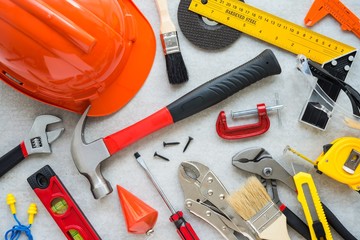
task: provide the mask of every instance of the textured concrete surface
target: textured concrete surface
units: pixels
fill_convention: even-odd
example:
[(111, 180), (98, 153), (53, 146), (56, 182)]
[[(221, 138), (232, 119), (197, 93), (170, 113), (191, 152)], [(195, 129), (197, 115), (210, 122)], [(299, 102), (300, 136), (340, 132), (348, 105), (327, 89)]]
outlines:
[[(343, 136), (351, 136), (360, 137), (360, 132), (346, 127), (336, 116), (325, 131), (320, 131), (299, 122), (298, 118), (309, 92), (304, 80), (296, 68), (296, 56), (278, 48), (243, 34), (232, 46), (220, 51), (205, 51), (194, 46), (183, 36), (177, 23), (177, 10), (179, 1), (169, 1), (170, 14), (178, 30), (182, 55), (186, 63), (190, 79), (187, 83), (177, 86), (171, 86), (168, 82), (159, 34), (159, 19), (154, 1), (133, 0), (152, 25), (157, 42), (157, 48), (154, 64), (145, 84), (131, 102), (115, 114), (109, 116), (88, 119), (85, 131), (87, 141), (91, 141), (107, 135), (124, 128), (149, 115), (205, 82), (246, 62), (267, 48), (274, 52), (282, 68), (282, 74), (268, 78), (249, 87), (220, 103), (198, 114), (159, 131), (139, 141), (114, 155), (101, 165), (103, 173), (115, 189), (112, 194), (100, 200), (95, 200), (90, 191), (89, 183), (86, 178), (79, 174), (73, 162), (70, 152), (70, 143), (73, 131), (80, 116), (33, 100), (15, 91), (0, 81), (0, 130), (2, 137), (0, 148), (0, 155), (4, 154), (18, 144), (30, 129), (35, 117), (42, 114), (53, 114), (63, 119), (65, 131), (62, 137), (52, 144), (53, 153), (49, 155), (33, 155), (10, 171), (0, 179), (0, 234), (13, 227), (14, 223), (5, 201), (6, 193), (13, 193), (17, 199), (18, 218), (25, 222), (27, 217), (26, 211), (30, 202), (38, 203), (38, 213), (31, 231), (35, 239), (50, 239), (57, 240), (66, 239), (25, 180), (33, 173), (48, 163), (53, 168), (101, 237), (106, 240), (125, 239), (147, 239), (144, 235), (128, 234), (115, 186), (119, 184), (160, 212), (152, 239), (178, 239), (175, 227), (168, 220), (170, 213), (148, 178), (133, 157), (133, 152), (140, 152), (175, 208), (183, 210), (186, 218), (192, 225), (200, 238), (209, 240), (222, 239), (221, 235), (208, 224), (185, 210), (183, 203), (184, 197), (178, 181), (177, 172), (180, 162), (189, 160), (201, 162), (213, 170), (230, 192), (235, 191), (249, 175), (242, 172), (231, 165), (231, 157), (245, 148), (257, 146), (264, 147), (291, 173), (290, 160), (302, 165), (312, 174), (321, 198), (343, 223), (359, 239), (360, 233), (357, 221), (360, 210), (359, 194), (323, 175), (318, 175), (309, 164), (289, 153), (284, 154), (283, 150), (286, 145), (290, 145), (310, 158), (315, 160), (321, 152), (323, 145)], [(228, 141), (221, 139), (215, 131), (215, 122), (221, 109), (226, 112), (249, 109), (262, 102), (273, 106), (275, 93), (279, 94), (281, 101), (285, 106), (282, 112), (282, 125), (280, 125), (275, 114), (271, 115), (271, 127), (266, 134), (256, 137), (242, 140)], [(252, 0), (247, 2), (252, 5), (303, 26), (303, 20), (313, 1), (309, 0), (299, 1), (287, 0), (268, 1)], [(359, 48), (359, 40), (354, 34), (342, 31), (339, 24), (332, 17), (328, 16), (311, 29), (355, 47)], [(280, 199), (304, 220), (304, 215), (295, 195), (280, 183)], [(354, 83), (356, 88), (360, 90), (359, 78), (360, 65), (357, 59), (352, 68), (347, 81)], [(360, 16), (360, 2), (347, 0), (344, 3), (356, 14)], [(166, 148), (162, 146), (162, 141), (180, 141), (180, 145)], [(155, 151), (169, 158), (170, 163), (152, 157)], [(182, 150), (189, 136), (195, 138), (184, 154)], [(289, 227), (290, 239), (301, 239), (301, 237)], [(334, 239), (341, 239), (333, 230)], [(246, 124), (236, 120), (235, 125)], [(248, 120), (254, 122), (256, 118)]]

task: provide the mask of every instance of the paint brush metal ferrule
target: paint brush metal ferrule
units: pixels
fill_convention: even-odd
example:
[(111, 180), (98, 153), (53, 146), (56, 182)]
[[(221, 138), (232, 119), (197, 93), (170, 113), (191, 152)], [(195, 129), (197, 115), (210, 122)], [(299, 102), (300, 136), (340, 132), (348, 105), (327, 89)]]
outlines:
[(271, 201), (268, 204), (255, 215), (251, 218), (248, 221), (251, 226), (257, 233), (258, 234), (260, 234), (279, 218), (282, 214), (281, 212), (275, 204)]
[(178, 38), (177, 31), (174, 31), (170, 32), (164, 33), (160, 35), (161, 40), (164, 53), (164, 55), (166, 55), (180, 52), (180, 50)]

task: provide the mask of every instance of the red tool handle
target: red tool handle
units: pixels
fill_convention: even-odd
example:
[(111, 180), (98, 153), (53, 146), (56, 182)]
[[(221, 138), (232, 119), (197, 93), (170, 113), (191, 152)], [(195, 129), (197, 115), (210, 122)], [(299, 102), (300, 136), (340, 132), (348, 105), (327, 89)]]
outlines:
[(177, 232), (179, 236), (180, 236), (182, 240), (199, 240), (199, 238), (196, 234), (192, 227), (183, 217), (183, 212), (181, 211), (177, 211), (175, 214), (171, 215), (170, 220), (170, 221), (174, 223), (177, 228)]
[(173, 123), (173, 120), (171, 115), (167, 108), (165, 107), (146, 118), (126, 128), (108, 136), (104, 138), (104, 141), (108, 150), (111, 155), (133, 143), (142, 138), (156, 131)]
[(281, 70), (280, 66), (275, 56), (270, 49), (264, 51), (256, 57), (248, 62), (222, 75), (217, 77), (210, 81), (205, 83), (152, 115), (133, 125), (127, 128), (117, 132), (105, 138), (104, 141), (108, 150), (111, 155), (140, 139), (164, 127), (182, 120), (218, 103), (242, 89), (268, 76), (279, 74)]

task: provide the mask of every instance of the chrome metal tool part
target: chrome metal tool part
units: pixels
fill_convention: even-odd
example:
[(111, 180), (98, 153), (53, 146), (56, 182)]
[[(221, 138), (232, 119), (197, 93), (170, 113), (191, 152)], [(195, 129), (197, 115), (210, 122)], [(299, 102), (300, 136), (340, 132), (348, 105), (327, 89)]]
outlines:
[[(240, 169), (260, 176), (265, 179), (274, 179), (278, 180), (282, 182), (295, 192), (297, 192), (293, 176), (289, 173), (275, 160), (272, 157), (264, 148), (258, 147), (246, 149), (238, 153), (233, 157), (232, 162), (234, 166)], [(356, 239), (344, 226), (342, 223), (332, 212), (326, 205), (322, 203), (322, 206), (329, 223), (334, 229), (341, 236), (345, 239), (354, 240)], [(295, 228), (298, 224), (289, 225)], [(288, 220), (292, 218), (288, 218)]]
[(105, 137), (89, 143), (84, 142), (84, 124), (89, 108), (84, 112), (77, 125), (74, 132), (71, 144), (71, 151), (74, 162), (80, 173), (87, 177), (90, 183), (93, 195), (97, 199), (104, 197), (112, 192), (111, 184), (103, 177), (101, 170), (101, 163), (106, 159), (133, 143), (145, 137), (154, 132), (184, 119), (202, 111), (218, 103), (234, 94), (240, 90), (260, 80), (265, 77), (281, 73), (281, 68), (274, 54), (271, 50), (267, 49), (255, 58), (244, 64), (203, 84), (166, 106), (149, 116), (123, 129)]
[(0, 177), (2, 176), (20, 162), (24, 159), (30, 155), (40, 153), (51, 153), (50, 144), (56, 140), (60, 136), (64, 130), (64, 128), (60, 128), (55, 130), (48, 131), (47, 128), (49, 125), (61, 122), (62, 120), (56, 116), (50, 115), (41, 115), (36, 118), (28, 135), (18, 146), (14, 148), (10, 151), (0, 158)]
[(170, 221), (174, 223), (177, 229), (178, 234), (182, 240), (199, 240), (199, 238), (190, 224), (190, 223), (186, 222), (183, 216), (183, 212), (181, 211), (176, 211), (170, 202), (158, 183), (147, 166), (145, 162), (142, 158), (138, 152), (137, 151), (134, 155), (137, 161), (146, 172), (153, 184), (157, 190), (170, 211), (171, 212)]
[(190, 161), (181, 163), (178, 175), (185, 199), (185, 207), (192, 213), (205, 221), (215, 228), (225, 239), (232, 240), (246, 239), (253, 240), (257, 239), (257, 238), (254, 232), (247, 222), (239, 216), (229, 204), (226, 199), (229, 195), (228, 191), (214, 173), (206, 166), (198, 162)]

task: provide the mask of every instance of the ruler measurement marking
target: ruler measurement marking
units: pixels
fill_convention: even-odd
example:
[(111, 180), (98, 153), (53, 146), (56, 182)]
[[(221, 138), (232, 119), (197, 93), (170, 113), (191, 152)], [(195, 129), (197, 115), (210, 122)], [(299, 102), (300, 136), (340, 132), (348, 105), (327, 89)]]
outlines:
[[(273, 25), (279, 27), (283, 27), (283, 29), (296, 31), (299, 34), (293, 34), (293, 36), (299, 37), (300, 32), (299, 27), (292, 23), (285, 20), (282, 20), (286, 23), (284, 25), (280, 19), (274, 18), (269, 19), (268, 16), (263, 16), (259, 14), (253, 13), (250, 11), (245, 12), (246, 15), (241, 14), (244, 10), (243, 8), (236, 9), (236, 5), (232, 5), (234, 9), (233, 11), (231, 11), (225, 8), (225, 12), (223, 9), (223, 6), (221, 5), (216, 9), (218, 12), (227, 14), (230, 17), (236, 17), (236, 19), (241, 21), (241, 22), (250, 24), (252, 26), (256, 26), (256, 23), (259, 21), (265, 20), (265, 22), (269, 22)], [(316, 45), (320, 47), (322, 47), (327, 44), (325, 42), (321, 44), (311, 41), (311, 40), (313, 36), (310, 34), (310, 39), (300, 38), (307, 41), (312, 44)], [(330, 57), (336, 57), (337, 52), (336, 51), (337, 47), (335, 47), (334, 51), (331, 53), (326, 54), (326, 52), (322, 52), (325, 54)], [(305, 47), (311, 48), (310, 47), (304, 44), (300, 44), (300, 43), (296, 41), (292, 41), (294, 42)], [(304, 38), (305, 36), (306, 38), (306, 32), (302, 33)], [(321, 53), (313, 48), (310, 49), (312, 50)], [(259, 31), (260, 35), (263, 31), (262, 29)], [(241, 13), (236, 12), (237, 9)], [(319, 35), (314, 32), (315, 34), (313, 35)], [(293, 40), (289, 39), (287, 39), (291, 41)], [(226, 20), (229, 21), (229, 19)], [(227, 6), (230, 7), (232, 6)]]
[[(290, 41), (297, 44), (308, 48), (315, 52), (321, 53), (323, 53), (315, 49), (317, 46), (322, 47), (322, 45), (318, 43), (312, 41), (308, 39), (305, 39), (298, 35), (301, 35), (300, 32), (298, 34), (290, 33), (292, 35), (297, 38), (299, 38), (302, 40), (307, 40), (305, 41), (311, 44), (316, 46), (315, 47), (311, 47), (308, 45), (302, 44), (299, 42), (292, 39), (287, 39)], [(242, 15), (244, 18), (236, 18), (243, 22), (249, 24), (253, 27), (256, 27), (256, 23), (254, 23), (252, 22), (254, 21), (257, 22), (257, 19), (251, 19), (252, 21), (247, 21), (246, 19), (251, 17), (247, 17), (243, 15)], [(336, 51), (329, 53), (322, 52), (325, 54), (330, 57), (336, 57), (337, 55)], [(278, 24), (276, 20), (270, 20), (269, 18), (269, 22), (273, 22), (270, 24), (274, 25), (276, 25)], [(277, 27), (282, 27), (286, 29), (288, 29), (288, 26), (284, 24), (283, 26), (280, 22), (280, 25)], [(261, 28), (259, 32), (258, 30), (258, 33), (253, 34), (255, 35), (258, 35), (263, 33), (263, 31)], [(237, 17), (232, 14), (231, 15), (228, 11), (224, 12), (226, 13), (232, 17)], [(279, 39), (280, 37), (277, 35), (275, 35), (275, 40)], [(295, 46), (291, 45), (286, 48), (287, 49), (291, 50), (292, 49), (288, 47), (293, 47)], [(234, 12), (237, 14), (239, 13)], [(322, 49), (325, 50), (327, 49)], [(298, 54), (300, 53), (299, 51)]]
[(236, 29), (266, 42), (294, 53), (307, 55), (312, 60), (322, 64), (335, 58), (356, 50), (352, 47), (291, 22), (256, 8), (237, 0), (208, 0), (206, 6), (201, 3), (201, 0), (192, 0), (189, 10), (193, 11), (208, 18)]
[[(304, 46), (308, 48), (312, 51), (325, 54), (330, 57), (332, 57), (335, 55), (331, 54), (326, 54), (325, 52), (321, 52), (316, 49), (310, 47), (306, 45), (302, 44), (299, 42), (297, 42), (291, 39), (288, 40), (291, 41), (297, 44)], [(300, 53), (299, 53), (297, 54), (302, 54)]]
[[(336, 51), (334, 51), (330, 49), (322, 49), (324, 54), (326, 54), (330, 57), (334, 57), (338, 56)], [(318, 44), (306, 39), (303, 40), (305, 40), (313, 45), (322, 47), (322, 45)], [(310, 46), (303, 44), (300, 45), (302, 45), (306, 47), (311, 48), (312, 50), (316, 50), (315, 49), (310, 47)], [(287, 39), (290, 41), (296, 42), (298, 44), (300, 44), (300, 43), (301, 42), (297, 42), (296, 41), (292, 39)], [(301, 36), (293, 35), (301, 39), (304, 39), (300, 37)], [(320, 53), (322, 52), (316, 51)], [(326, 53), (327, 52), (329, 53)]]

